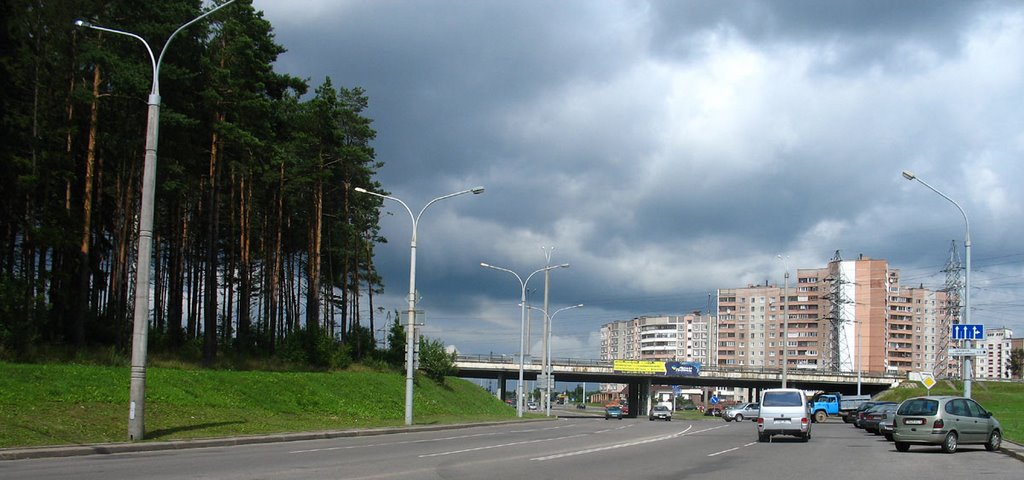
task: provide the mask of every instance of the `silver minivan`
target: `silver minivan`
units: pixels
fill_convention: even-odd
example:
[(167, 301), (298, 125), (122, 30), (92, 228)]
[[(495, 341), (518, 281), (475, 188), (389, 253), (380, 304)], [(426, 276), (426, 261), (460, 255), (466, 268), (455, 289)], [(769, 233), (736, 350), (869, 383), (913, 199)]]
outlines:
[(761, 393), (760, 410), (757, 420), (758, 440), (762, 442), (769, 441), (773, 435), (789, 435), (798, 437), (801, 441), (806, 442), (811, 438), (811, 432), (812, 424), (806, 397), (802, 390), (789, 388), (781, 388), (777, 389), (767, 389)]

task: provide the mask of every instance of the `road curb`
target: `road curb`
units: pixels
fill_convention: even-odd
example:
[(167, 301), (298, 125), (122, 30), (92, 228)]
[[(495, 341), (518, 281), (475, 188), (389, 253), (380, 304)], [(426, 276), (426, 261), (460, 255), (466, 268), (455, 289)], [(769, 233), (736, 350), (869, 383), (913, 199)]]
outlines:
[(1000, 448), (1000, 452), (1012, 457), (1020, 461), (1024, 462), (1024, 446), (1017, 444), (1013, 442), (1009, 442), (1004, 439)]
[(323, 431), (212, 438), (204, 439), (142, 442), (133, 443), (127, 442), (0, 449), (0, 461), (96, 455), (218, 447), (349, 437), (371, 436), (404, 433), (447, 430), (517, 423), (543, 422), (557, 419), (557, 417), (545, 418), (459, 424), (429, 425)]

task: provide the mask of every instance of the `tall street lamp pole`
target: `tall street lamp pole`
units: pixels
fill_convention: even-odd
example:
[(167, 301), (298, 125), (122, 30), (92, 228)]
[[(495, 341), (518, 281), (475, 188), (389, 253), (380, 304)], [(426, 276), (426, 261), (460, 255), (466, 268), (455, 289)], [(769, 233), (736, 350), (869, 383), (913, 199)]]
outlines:
[[(545, 368), (544, 373), (550, 377), (553, 372), (551, 364), (552, 355), (551, 354), (551, 344), (550, 337), (552, 328), (548, 328), (545, 334), (548, 338), (545, 339), (545, 353), (547, 361), (547, 365)], [(529, 309), (541, 311), (544, 314), (547, 324), (553, 327), (553, 321), (555, 316), (560, 312), (571, 309), (578, 308), (582, 308), (583, 304), (572, 305), (574, 306), (563, 307), (548, 315), (547, 310), (532, 306), (528, 306)], [(550, 416), (551, 412), (550, 399), (551, 387), (551, 383), (550, 379), (545, 385), (546, 416)]]
[(783, 305), (783, 339), (782, 343), (783, 349), (783, 357), (781, 385), (782, 388), (787, 388), (788, 360), (788, 281), (790, 277), (788, 266), (788, 256), (784, 256), (780, 254), (776, 257), (783, 261), (785, 270), (784, 278)]
[[(901, 175), (906, 179), (911, 181), (915, 180), (931, 190), (954, 205), (959, 211), (963, 217), (965, 224), (965, 242), (966, 260), (965, 277), (964, 298), (965, 302), (964, 323), (971, 324), (971, 285), (970, 281), (971, 277), (971, 242), (969, 222), (967, 215), (961, 206), (951, 198), (919, 178), (912, 172), (904, 170)], [(970, 356), (965, 356), (962, 363), (963, 369), (964, 393), (964, 397), (971, 398), (971, 378), (973, 375)], [(967, 339), (966, 344), (966, 348), (972, 348), (972, 342)]]
[(415, 295), (416, 265), (417, 232), (420, 218), (427, 208), (438, 201), (468, 193), (479, 194), (484, 191), (484, 187), (479, 186), (473, 188), (452, 193), (435, 198), (430, 201), (415, 215), (405, 202), (395, 197), (372, 192), (360, 187), (353, 188), (357, 192), (395, 201), (402, 205), (407, 211), (412, 221), (412, 231), (410, 245), (410, 265), (406, 340), (406, 375), (405, 398), (405, 425), (413, 425), (414, 361), (415, 343), (417, 338), (415, 331), (416, 300)]
[(517, 273), (509, 269), (495, 266), (482, 262), (479, 264), (483, 267), (510, 273), (518, 280), (521, 286), (521, 299), (520, 303), (521, 311), (521, 340), (520, 344), (516, 407), (518, 417), (523, 417), (523, 403), (524, 361), (526, 342), (525, 331), (527, 306), (526, 301), (526, 288), (530, 279), (536, 274), (540, 272), (549, 271), (556, 268), (569, 268), (569, 263), (552, 266), (548, 266), (534, 271), (527, 276), (525, 280)]
[(148, 321), (150, 314), (150, 267), (152, 252), (152, 234), (154, 219), (158, 135), (160, 112), (159, 70), (168, 47), (173, 39), (179, 32), (235, 1), (229, 0), (182, 25), (170, 34), (158, 56), (154, 56), (153, 50), (145, 39), (133, 33), (99, 26), (79, 19), (74, 22), (76, 26), (132, 37), (143, 43), (149, 55), (152, 71), (151, 89), (147, 103), (148, 107), (141, 202), (139, 217), (139, 232), (136, 273), (130, 383), (130, 398), (128, 436), (129, 441), (142, 440), (144, 436), (145, 389), (148, 330)]
[[(550, 365), (550, 352), (549, 348), (550, 330), (550, 320), (547, 316), (549, 302), (550, 270), (544, 272), (544, 303), (543, 307), (545, 314), (543, 329), (542, 346), (543, 350), (542, 355), (542, 372), (549, 375)], [(550, 261), (554, 248), (555, 247), (541, 247), (546, 259), (545, 266), (550, 266)], [(550, 411), (550, 399), (549, 392), (545, 389), (547, 393), (543, 401), (545, 411)]]

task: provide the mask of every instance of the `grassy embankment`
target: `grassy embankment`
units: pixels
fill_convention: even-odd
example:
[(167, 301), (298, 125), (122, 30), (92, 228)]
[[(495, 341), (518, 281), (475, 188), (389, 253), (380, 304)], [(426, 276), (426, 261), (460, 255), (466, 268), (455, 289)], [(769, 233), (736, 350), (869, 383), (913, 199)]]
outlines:
[[(174, 440), (225, 436), (397, 426), (404, 425), (404, 374), (353, 369), (345, 372), (311, 373), (149, 368), (147, 372), (146, 440)], [(121, 367), (51, 364), (14, 364), (0, 362), (0, 448), (27, 446), (120, 442), (126, 440), (129, 396), (129, 368)], [(450, 377), (443, 386), (417, 375), (414, 403), (414, 420), (417, 425), (515, 419), (515, 411), (473, 383)]]

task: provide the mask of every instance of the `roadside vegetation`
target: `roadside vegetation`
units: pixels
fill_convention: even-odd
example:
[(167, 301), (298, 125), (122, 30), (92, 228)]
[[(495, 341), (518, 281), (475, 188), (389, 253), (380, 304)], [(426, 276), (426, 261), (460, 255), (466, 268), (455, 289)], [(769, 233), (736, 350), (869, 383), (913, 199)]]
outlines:
[[(315, 372), (207, 370), (180, 364), (176, 367), (154, 367), (147, 369), (146, 441), (159, 441), (256, 434), (399, 426), (404, 424), (404, 372), (355, 365), (344, 371)], [(0, 363), (0, 448), (51, 445), (117, 442), (126, 441), (129, 394), (129, 368), (117, 366)], [(475, 384), (455, 377), (445, 377), (443, 385), (420, 372), (415, 379), (414, 422), (418, 425), (515, 419), (515, 411)]]
[[(1020, 444), (1024, 444), (1024, 383), (1016, 382), (996, 382), (974, 381), (972, 385), (972, 393), (971, 397), (992, 413), (1002, 426), (1004, 439)], [(900, 386), (886, 391), (876, 396), (878, 400), (901, 402), (912, 397), (928, 395), (963, 395), (963, 389), (962, 382), (947, 381), (940, 382), (929, 391), (918, 382), (905, 382)]]

